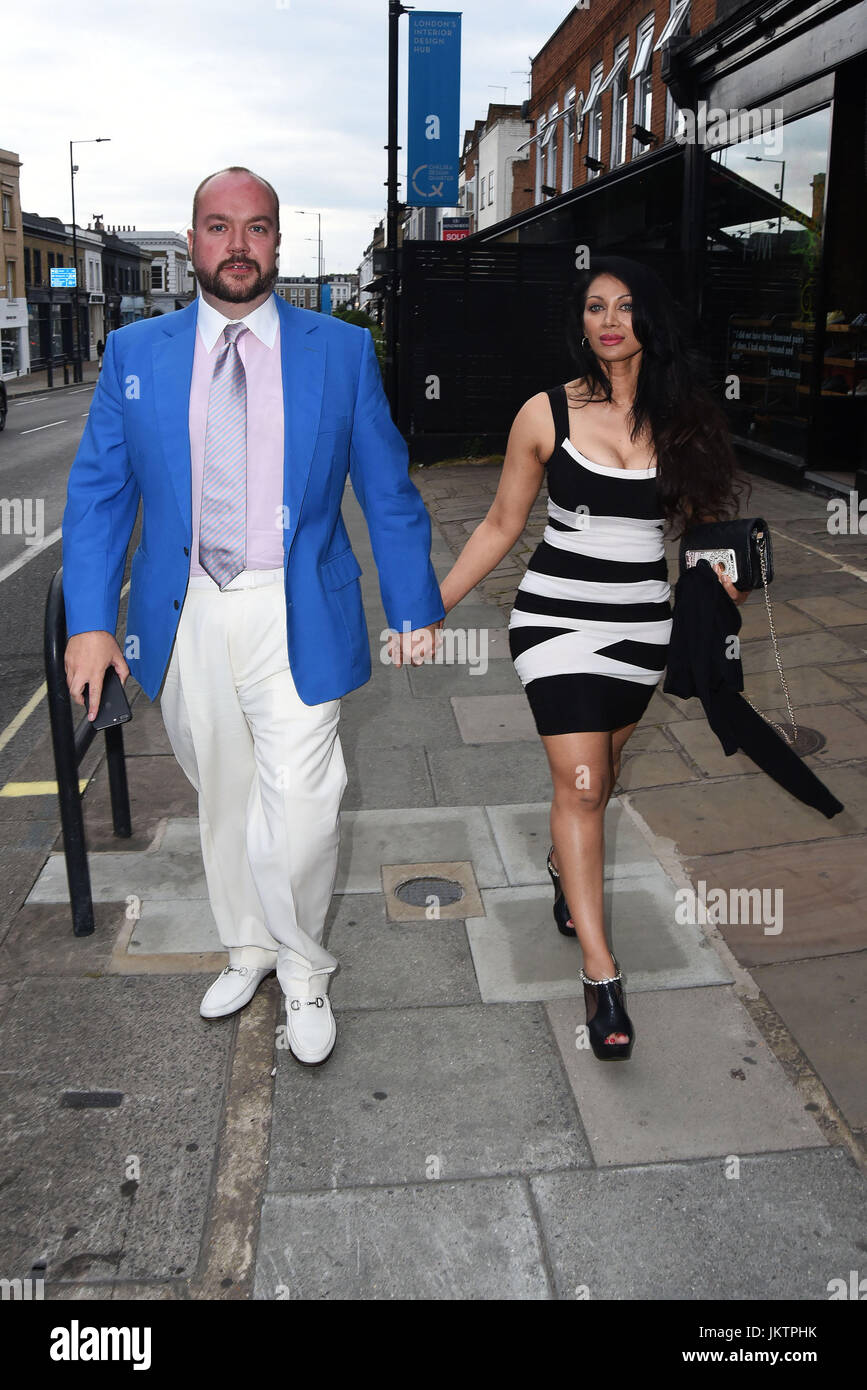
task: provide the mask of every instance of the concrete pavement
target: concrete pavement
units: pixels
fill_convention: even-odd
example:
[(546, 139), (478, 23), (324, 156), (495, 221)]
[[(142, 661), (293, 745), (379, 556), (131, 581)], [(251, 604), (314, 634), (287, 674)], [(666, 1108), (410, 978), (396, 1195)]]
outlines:
[[(748, 763), (715, 747), (698, 704), (657, 695), (626, 752), (619, 790), (608, 811), (606, 884), (613, 944), (622, 966), (637, 1039), (631, 1062), (608, 1069), (584, 1045), (577, 945), (556, 933), (546, 872), (548, 767), (508, 654), (504, 627), (521, 570), (545, 523), (541, 497), (513, 554), (449, 616), (452, 661), (396, 671), (378, 661), (383, 620), (366, 527), (350, 490), (343, 509), (360, 565), (374, 661), (373, 680), (344, 699), (341, 733), (350, 779), (343, 805), (341, 861), (325, 939), (342, 964), (331, 989), (340, 1034), (327, 1065), (307, 1071), (286, 1051), (280, 993), (272, 976), (240, 1016), (207, 1024), (197, 1001), (224, 962), (205, 896), (193, 793), (172, 759), (157, 710), (139, 693), (127, 739), (135, 837), (123, 844), (112, 837), (103, 761), (92, 752), (85, 803), (98, 927), (92, 938), (72, 938), (62, 859), (47, 852), (56, 829), (53, 802), (40, 794), (0, 798), (7, 850), (0, 974), (4, 1107), (2, 1273), (11, 1278), (43, 1269), (48, 1297), (63, 1299), (828, 1299), (828, 1282), (863, 1266), (867, 1114), (863, 1082), (867, 801), (867, 578), (863, 537), (830, 537), (825, 500), (757, 481), (748, 510), (769, 516), (776, 543), (775, 613), (796, 708), (826, 742), (808, 760), (847, 807), (832, 822), (800, 806)], [(492, 499), (499, 468), (465, 464), (413, 472), (434, 520), (433, 560), (440, 578)], [(746, 690), (764, 710), (781, 708), (760, 595), (743, 610)], [(749, 920), (708, 926), (698, 906), (714, 890), (757, 909)], [(45, 741), (14, 776), (22, 784), (53, 777)]]

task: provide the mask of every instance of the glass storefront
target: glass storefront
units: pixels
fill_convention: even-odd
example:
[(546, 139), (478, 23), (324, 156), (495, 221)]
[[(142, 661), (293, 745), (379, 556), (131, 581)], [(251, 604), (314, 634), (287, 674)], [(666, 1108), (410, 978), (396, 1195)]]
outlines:
[(50, 338), (52, 355), (57, 358), (63, 357), (64, 353), (62, 325), (62, 313), (61, 306), (57, 304), (50, 304)]
[(707, 260), (702, 322), (708, 351), (725, 384), (725, 395), (734, 433), (803, 457), (807, 444), (807, 416), (815, 291), (822, 264), (824, 203), (830, 141), (830, 108), (826, 106), (761, 134), (708, 153), (706, 212)]
[(21, 343), (22, 329), (17, 328), (0, 329), (0, 371), (1, 375), (18, 374), (22, 368)]
[(831, 138), (831, 107), (826, 105), (782, 124), (767, 126), (761, 135), (736, 141), (707, 153), (706, 220), (707, 255), (702, 321), (704, 342), (724, 390), (733, 433), (745, 439), (822, 466), (824, 460), (814, 424), (826, 401), (858, 394), (858, 382), (867, 382), (867, 328), (853, 323), (858, 306), (826, 302), (822, 289), (824, 275), (826, 198)]
[(40, 361), (43, 355), (40, 306), (28, 304), (28, 320), (29, 354), (31, 364)]

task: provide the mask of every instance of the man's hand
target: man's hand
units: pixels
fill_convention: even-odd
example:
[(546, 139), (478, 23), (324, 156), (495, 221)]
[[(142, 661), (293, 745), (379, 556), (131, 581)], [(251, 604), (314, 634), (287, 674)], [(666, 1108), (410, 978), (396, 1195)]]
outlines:
[(402, 634), (394, 634), (388, 638), (388, 657), (398, 669), (408, 660), (413, 665), (420, 665), (432, 658), (438, 649), (442, 639), (437, 637), (437, 631), (443, 628), (443, 619), (437, 623)]
[(75, 703), (83, 706), (84, 702), (82, 692), (85, 685), (89, 686), (88, 718), (92, 721), (98, 712), (105, 672), (109, 666), (113, 666), (124, 684), (129, 674), (129, 667), (113, 635), (107, 631), (101, 630), (73, 635), (68, 641), (65, 654), (65, 670), (71, 698)]
[(713, 566), (725, 590), (731, 599), (738, 605), (742, 605), (747, 600), (750, 590), (742, 591), (737, 589), (731, 580), (724, 576), (724, 565), (720, 562)]

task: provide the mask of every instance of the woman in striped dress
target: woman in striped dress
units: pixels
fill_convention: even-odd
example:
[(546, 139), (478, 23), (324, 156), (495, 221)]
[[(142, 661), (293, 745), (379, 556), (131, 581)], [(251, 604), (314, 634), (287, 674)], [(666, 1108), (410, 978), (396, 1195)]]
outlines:
[[(560, 931), (579, 939), (589, 1036), (597, 1058), (629, 1057), (633, 1040), (618, 964), (607, 946), (603, 909), (604, 813), (620, 769), (624, 746), (644, 713), (664, 670), (672, 616), (662, 533), (665, 523), (720, 519), (736, 511), (735, 463), (724, 415), (700, 379), (697, 362), (685, 346), (673, 303), (659, 277), (633, 260), (597, 257), (575, 286), (569, 341), (581, 375), (575, 380), (532, 397), (519, 411), (511, 430), (497, 496), (441, 586), (446, 613), (501, 560), (521, 534), (546, 473), (548, 488), (548, 524), (519, 586), (509, 624), (510, 649), (548, 759), (553, 785), (549, 868), (555, 891), (554, 916)], [(720, 574), (729, 595), (740, 604), (746, 597)]]

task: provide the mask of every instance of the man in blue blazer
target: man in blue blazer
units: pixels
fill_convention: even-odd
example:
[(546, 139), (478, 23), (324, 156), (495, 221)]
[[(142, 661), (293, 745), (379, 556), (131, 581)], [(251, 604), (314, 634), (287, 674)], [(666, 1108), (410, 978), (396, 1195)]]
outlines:
[[(195, 193), (189, 248), (201, 295), (183, 311), (126, 326), (110, 334), (85, 430), (70, 473), (63, 525), (68, 683), (75, 701), (89, 684), (89, 717), (95, 717), (106, 667), (134, 676), (152, 700), (163, 686), (161, 708), (173, 750), (199, 794), (200, 831), (210, 902), (230, 963), (202, 1000), (203, 1017), (222, 1017), (246, 1005), (263, 978), (275, 968), (286, 997), (288, 1045), (300, 1062), (317, 1063), (329, 1055), (337, 1035), (326, 986), (337, 961), (320, 944), (336, 872), (339, 811), (346, 775), (337, 729), (341, 696), (369, 680), (372, 666), (356, 561), (339, 509), (348, 472), (368, 525), (387, 622), (402, 636), (391, 639), (395, 664), (429, 651), (445, 613), (430, 556), (430, 521), (408, 473), (407, 449), (390, 416), (371, 335), (361, 327), (289, 306), (275, 294), (280, 204), (270, 183), (235, 165), (205, 179)], [(139, 503), (142, 507), (142, 540), (133, 557), (124, 651), (115, 640), (121, 582)]]

